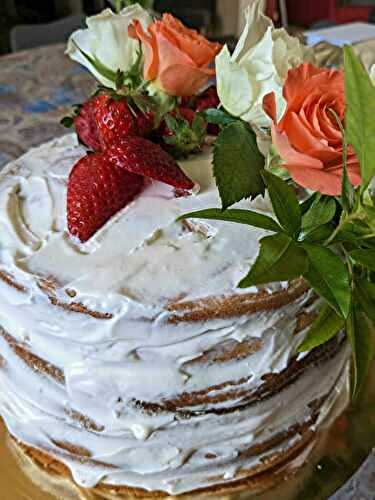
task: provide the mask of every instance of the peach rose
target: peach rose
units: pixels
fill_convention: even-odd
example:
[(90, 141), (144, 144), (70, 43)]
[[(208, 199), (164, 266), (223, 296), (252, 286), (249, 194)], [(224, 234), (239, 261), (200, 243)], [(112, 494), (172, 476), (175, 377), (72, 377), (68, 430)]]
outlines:
[(169, 95), (178, 96), (190, 96), (196, 94), (216, 72), (208, 67), (221, 48), (220, 44), (210, 42), (196, 31), (188, 28), (170, 14), (164, 14), (162, 20), (157, 20), (150, 24), (146, 32), (138, 20), (134, 20), (133, 24), (129, 29), (130, 36), (136, 37), (142, 42), (145, 59), (144, 70), (144, 78), (148, 81), (155, 80), (159, 87)]
[[(342, 157), (343, 150), (342, 135), (338, 124), (331, 110), (335, 112), (343, 124), (345, 111), (344, 73), (340, 70), (332, 70), (317, 68), (310, 64), (302, 64), (297, 68), (290, 70), (283, 88), (283, 95), (286, 102), (286, 109), (281, 119), (277, 123), (275, 98), (274, 94), (268, 94), (263, 101), (265, 111), (273, 119), (272, 130), (272, 137), (273, 143), (284, 162), (284, 166), (288, 171), (295, 182), (304, 187), (327, 195), (336, 196), (341, 194), (342, 172), (343, 168)], [(351, 182), (355, 186), (360, 184), (361, 180), (359, 163), (352, 147), (349, 146), (347, 160), (348, 175)]]

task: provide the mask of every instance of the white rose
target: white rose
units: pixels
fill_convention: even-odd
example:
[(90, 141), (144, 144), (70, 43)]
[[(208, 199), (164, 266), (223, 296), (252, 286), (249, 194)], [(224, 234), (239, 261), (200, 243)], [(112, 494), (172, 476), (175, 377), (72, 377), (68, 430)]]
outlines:
[(263, 14), (261, 7), (261, 1), (257, 0), (245, 11), (246, 24), (234, 52), (231, 56), (228, 49), (225, 45), (215, 60), (216, 66), (217, 88), (221, 103), (226, 110), (233, 115), (240, 118), (256, 127), (269, 127), (271, 122), (268, 116), (263, 112), (263, 97), (270, 92), (275, 92), (278, 113), (282, 114), (285, 108), (285, 104), (282, 94), (282, 88), (289, 69), (301, 64), (304, 59), (304, 50), (298, 39), (292, 37), (283, 29), (275, 29), (271, 20)]
[(115, 88), (115, 73), (119, 70), (126, 72), (136, 62), (140, 46), (139, 42), (128, 36), (128, 27), (134, 19), (139, 20), (145, 30), (152, 20), (147, 11), (141, 8), (138, 3), (124, 9), (117, 15), (108, 8), (97, 15), (87, 18), (87, 29), (77, 30), (70, 36), (66, 52), (71, 58), (88, 68), (101, 84), (111, 88)]

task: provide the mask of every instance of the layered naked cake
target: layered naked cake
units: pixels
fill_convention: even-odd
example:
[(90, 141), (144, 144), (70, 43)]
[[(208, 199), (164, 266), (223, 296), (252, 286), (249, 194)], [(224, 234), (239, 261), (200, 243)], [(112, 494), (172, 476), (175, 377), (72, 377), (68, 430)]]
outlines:
[(297, 354), (297, 350), (315, 316), (320, 301), (302, 279), (243, 290), (236, 287), (259, 251), (259, 240), (267, 231), (222, 221), (176, 220), (185, 212), (220, 205), (213, 177), (210, 150), (180, 163), (185, 173), (201, 188), (191, 195), (178, 197), (170, 185), (153, 182), (84, 244), (68, 235), (66, 223), (66, 193), (68, 176), (75, 162), (86, 153), (72, 134), (36, 148), (6, 167), (0, 178), (0, 333), (0, 411), (11, 435), (33, 459), (58, 473), (70, 474), (76, 483), (86, 488), (109, 488), (119, 495), (144, 497), (197, 492), (214, 493), (267, 485), (286, 464), (302, 464), (314, 442), (317, 432), (330, 422), (333, 411), (341, 410), (348, 379), (348, 348), (341, 335), (307, 354)]

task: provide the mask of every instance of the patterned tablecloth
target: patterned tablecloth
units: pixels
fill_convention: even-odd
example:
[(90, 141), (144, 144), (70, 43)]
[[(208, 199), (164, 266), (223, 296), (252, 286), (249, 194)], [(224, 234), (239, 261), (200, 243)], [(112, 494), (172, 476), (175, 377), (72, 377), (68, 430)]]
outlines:
[(53, 45), (0, 57), (0, 167), (10, 160), (15, 159), (31, 147), (38, 145), (53, 138), (67, 133), (67, 129), (59, 124), (61, 117), (68, 113), (72, 105), (83, 101), (92, 91), (94, 87), (94, 81), (90, 74), (68, 58), (64, 53), (64, 45)]
[[(82, 101), (93, 92), (95, 84), (90, 74), (64, 56), (64, 45), (53, 45), (0, 57), (0, 167), (24, 153), (29, 149), (53, 138), (67, 133), (67, 129), (59, 124), (61, 117), (69, 113), (71, 106)], [(367, 461), (347, 485), (331, 498), (335, 500), (375, 500), (375, 455), (370, 455)], [(316, 48), (318, 62), (332, 66), (340, 65), (342, 59), (341, 50), (323, 43)], [(375, 60), (375, 40), (358, 44), (357, 49), (365, 62), (366, 66), (370, 66)]]

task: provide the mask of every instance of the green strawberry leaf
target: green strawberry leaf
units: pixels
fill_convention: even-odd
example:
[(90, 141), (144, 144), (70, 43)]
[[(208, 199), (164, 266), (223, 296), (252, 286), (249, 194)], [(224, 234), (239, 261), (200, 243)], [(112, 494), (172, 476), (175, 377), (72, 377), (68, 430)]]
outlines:
[(336, 204), (335, 200), (331, 197), (324, 197), (315, 200), (307, 211), (302, 218), (302, 230), (305, 235), (313, 231), (320, 226), (324, 225), (328, 223), (332, 220), (335, 215), (336, 211)]
[(196, 113), (193, 120), (192, 125), (191, 127), (199, 143), (202, 144), (203, 141), (206, 135), (207, 128), (207, 124), (203, 117), (198, 113)]
[(335, 336), (339, 331), (343, 329), (345, 322), (343, 318), (337, 315), (337, 313), (328, 305), (324, 305), (315, 321), (310, 328), (304, 340), (301, 344), (298, 349), (299, 352), (306, 352), (325, 343)]
[(352, 384), (352, 395), (353, 399), (356, 399), (361, 391), (374, 358), (375, 349), (374, 336), (374, 326), (365, 314), (360, 309), (356, 304), (354, 307), (352, 306), (350, 315), (347, 322), (347, 335), (352, 348), (353, 365)]
[(74, 117), (70, 116), (65, 116), (60, 120), (60, 124), (67, 128), (71, 128), (73, 126), (74, 122)]
[(169, 153), (176, 158), (183, 158), (194, 152), (199, 151), (206, 135), (206, 123), (202, 116), (196, 114), (191, 125), (180, 113), (175, 112), (175, 114), (167, 113), (164, 118), (166, 125), (172, 134), (163, 136), (163, 141), (168, 145), (172, 146)]
[(177, 220), (192, 218), (206, 219), (228, 221), (252, 226), (276, 232), (281, 232), (282, 230), (275, 220), (267, 216), (250, 210), (232, 209), (228, 209), (224, 211), (214, 208), (187, 213), (181, 216)]
[(242, 288), (279, 281), (290, 281), (299, 277), (306, 272), (308, 264), (305, 251), (299, 246), (288, 236), (282, 233), (265, 237), (260, 240), (260, 249), (259, 254), (254, 264), (246, 277), (242, 279), (238, 286)]
[(368, 74), (360, 60), (355, 54), (353, 48), (346, 46), (344, 50), (345, 83), (346, 105), (346, 111), (345, 118), (347, 142), (353, 146), (360, 163), (362, 179), (361, 188), (362, 193), (366, 190), (375, 173), (375, 122), (374, 118), (375, 114), (375, 89)]
[(344, 318), (348, 317), (351, 298), (351, 291), (348, 271), (346, 266), (339, 256), (329, 249), (324, 247), (305, 243), (302, 247), (306, 250), (308, 257), (309, 267), (304, 276), (309, 282), (313, 289), (328, 302), (337, 313)]
[(116, 90), (120, 90), (124, 83), (124, 73), (122, 70), (118, 69), (116, 73), (116, 80), (115, 82)]
[(290, 236), (294, 237), (300, 231), (302, 219), (301, 216), (301, 209), (296, 195), (292, 187), (288, 185), (288, 183), (272, 173), (264, 171), (262, 175), (266, 184), (274, 211), (277, 218), (281, 225)]
[(226, 126), (220, 133), (215, 142), (213, 158), (214, 174), (221, 198), (223, 210), (245, 198), (249, 198), (253, 199), (260, 195), (264, 195), (265, 187), (263, 179), (261, 174), (264, 169), (265, 160), (258, 148), (255, 135), (248, 125), (241, 121), (236, 121)]
[(357, 263), (371, 270), (371, 271), (375, 271), (375, 250), (371, 250), (357, 249), (350, 253), (350, 255), (355, 261)]
[(232, 116), (224, 110), (220, 110), (215, 108), (210, 108), (201, 112), (205, 120), (209, 123), (219, 125), (223, 127), (238, 120), (238, 118)]

